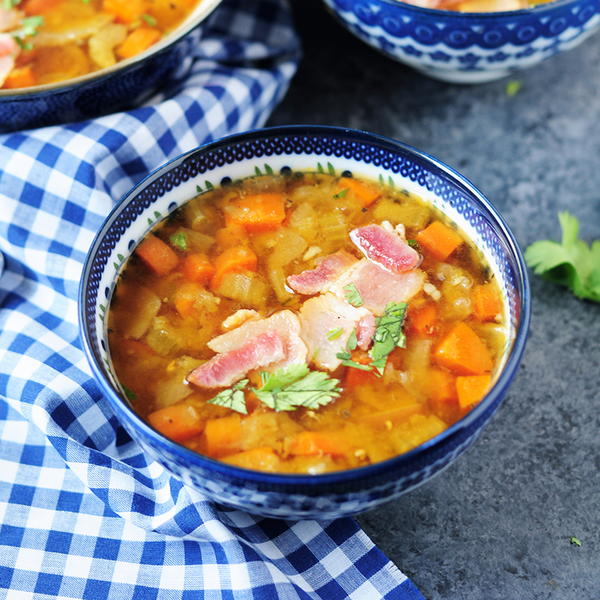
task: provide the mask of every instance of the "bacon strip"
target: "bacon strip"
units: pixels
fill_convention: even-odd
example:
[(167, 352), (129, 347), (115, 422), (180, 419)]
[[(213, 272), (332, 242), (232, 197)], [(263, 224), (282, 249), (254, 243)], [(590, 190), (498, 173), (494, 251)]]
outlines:
[(289, 276), (287, 280), (288, 285), (296, 292), (307, 295), (314, 295), (324, 290), (327, 285), (331, 283), (349, 267), (358, 261), (357, 259), (347, 252), (341, 250), (320, 260), (314, 269), (306, 270), (298, 274)]
[(350, 231), (350, 238), (366, 257), (389, 271), (393, 273), (400, 273), (412, 270), (418, 266), (421, 260), (419, 255), (408, 243), (395, 233), (389, 231), (378, 225), (373, 224)]

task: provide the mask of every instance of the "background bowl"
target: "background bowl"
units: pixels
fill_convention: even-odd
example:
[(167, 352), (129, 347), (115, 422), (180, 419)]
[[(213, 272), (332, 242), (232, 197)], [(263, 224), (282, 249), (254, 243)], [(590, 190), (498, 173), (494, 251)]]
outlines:
[(576, 46), (600, 28), (600, 0), (560, 0), (523, 10), (491, 13), (465, 13), (421, 8), (395, 0), (323, 0), (346, 28), (362, 40), (391, 57), (437, 79), (457, 83), (481, 83), (501, 78)]
[(184, 65), (201, 35), (200, 25), (212, 12), (222, 0), (201, 0), (197, 6), (179, 26), (147, 50), (129, 59), (121, 61), (110, 67), (61, 82), (17, 89), (0, 89), (0, 133), (81, 120), (136, 106), (141, 103)]
[[(510, 231), (488, 200), (457, 172), (428, 156), (396, 141), (360, 131), (318, 126), (293, 126), (260, 130), (232, 136), (189, 152), (159, 168), (132, 189), (107, 218), (89, 252), (84, 269), (79, 300), (79, 316), (84, 348), (94, 373), (121, 423), (150, 455), (181, 480), (219, 502), (257, 514), (285, 518), (332, 518), (359, 513), (412, 489), (449, 465), (472, 444), (500, 404), (516, 371), (524, 349), (530, 315), (528, 282), (522, 255)], [(444, 211), (474, 241), (494, 271), (504, 295), (510, 327), (510, 339), (499, 378), (484, 400), (461, 420), (441, 434), (406, 454), (366, 467), (316, 476), (274, 474), (249, 471), (206, 458), (163, 437), (134, 413), (118, 383), (108, 351), (106, 315), (119, 273), (135, 247), (158, 222), (198, 193), (224, 182), (263, 173), (285, 173), (310, 170), (352, 174), (385, 181), (414, 192)]]

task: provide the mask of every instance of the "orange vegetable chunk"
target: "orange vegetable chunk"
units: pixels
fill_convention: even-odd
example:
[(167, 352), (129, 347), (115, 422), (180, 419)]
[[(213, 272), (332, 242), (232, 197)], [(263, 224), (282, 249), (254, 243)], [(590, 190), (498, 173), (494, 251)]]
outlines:
[(174, 250), (162, 240), (154, 235), (150, 234), (139, 245), (136, 250), (136, 254), (159, 276), (163, 276), (171, 272), (178, 265), (179, 259)]
[(215, 271), (214, 267), (211, 263), (206, 255), (202, 253), (193, 253), (186, 255), (186, 256), (183, 262), (183, 274), (186, 279), (190, 281), (205, 284), (209, 283)]
[(276, 228), (282, 223), (285, 218), (285, 199), (283, 194), (273, 192), (254, 194), (238, 198), (228, 203), (224, 210), (227, 225), (240, 225), (244, 227), (246, 231), (254, 233), (268, 231)]
[(177, 441), (183, 441), (201, 433), (204, 428), (204, 422), (199, 416), (195, 407), (188, 404), (182, 403), (163, 408), (149, 414), (148, 419), (151, 425), (161, 433), (170, 439)]
[(408, 313), (408, 327), (411, 332), (421, 337), (430, 337), (435, 334), (438, 323), (438, 312), (436, 304), (433, 302), (428, 302), (418, 308), (414, 309), (409, 308)]
[(418, 243), (439, 260), (446, 260), (463, 242), (462, 237), (454, 230), (438, 221), (434, 221), (427, 227), (416, 235)]
[(434, 350), (434, 359), (440, 365), (460, 375), (477, 375), (491, 371), (493, 364), (492, 357), (486, 345), (467, 323), (460, 322), (453, 326), (437, 345)]
[(59, 3), (60, 5), (61, 0), (28, 0), (23, 4), (21, 4), (26, 15), (31, 16), (41, 15), (46, 12), (55, 8)]
[(240, 448), (242, 431), (240, 415), (236, 413), (226, 417), (207, 420), (204, 430), (206, 449), (209, 456), (218, 457), (238, 452)]
[(382, 194), (376, 187), (349, 177), (342, 177), (339, 182), (339, 187), (340, 191), (346, 189), (350, 191), (356, 200), (360, 203), (362, 207), (368, 207)]
[(446, 422), (452, 422), (458, 415), (458, 404), (456, 388), (456, 377), (449, 372), (436, 368), (432, 368), (428, 374), (427, 391), (430, 407), (435, 414)]
[(278, 470), (280, 466), (280, 459), (271, 447), (265, 446), (225, 456), (222, 461), (242, 468), (273, 472)]
[(129, 24), (142, 18), (142, 15), (148, 11), (144, 0), (103, 0), (102, 8), (106, 12), (114, 15), (117, 21), (122, 23)]
[(473, 311), (477, 319), (481, 321), (487, 321), (494, 320), (497, 315), (502, 314), (503, 307), (502, 300), (499, 296), (496, 287), (491, 283), (480, 285), (474, 286), (472, 293), (472, 303)]
[(31, 65), (18, 68), (14, 68), (7, 76), (2, 87), (9, 89), (21, 88), (35, 85), (36, 81)]
[(253, 250), (245, 246), (234, 246), (222, 252), (214, 261), (215, 272), (211, 280), (211, 288), (214, 290), (218, 288), (224, 276), (228, 273), (246, 271), (244, 270), (256, 271), (257, 267), (257, 257)]
[(456, 387), (459, 403), (461, 409), (468, 409), (480, 402), (490, 388), (491, 380), (491, 375), (485, 374), (486, 375), (464, 376), (460, 376), (456, 378)]
[(161, 38), (161, 33), (158, 29), (142, 26), (131, 32), (123, 42), (123, 43), (116, 48), (116, 54), (121, 59), (125, 59), (130, 58), (144, 51)]
[(342, 456), (349, 453), (351, 448), (341, 431), (303, 431), (293, 436), (286, 439), (286, 450), (291, 455), (302, 455), (300, 456), (330, 454), (336, 456)]
[(194, 282), (184, 282), (178, 287), (173, 295), (173, 302), (176, 309), (180, 316), (185, 318), (193, 314), (194, 310), (194, 304), (200, 294), (204, 289), (201, 284)]

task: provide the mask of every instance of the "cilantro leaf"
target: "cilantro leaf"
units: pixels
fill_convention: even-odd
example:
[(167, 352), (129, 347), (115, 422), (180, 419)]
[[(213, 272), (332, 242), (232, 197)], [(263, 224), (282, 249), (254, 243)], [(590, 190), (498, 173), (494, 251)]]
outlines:
[(399, 303), (392, 302), (387, 305), (385, 309), (384, 314), (377, 319), (373, 346), (369, 352), (373, 365), (381, 375), (383, 374), (389, 354), (397, 347), (405, 347), (406, 343), (406, 338), (403, 330), (403, 326), (406, 315), (407, 303), (403, 302)]
[(348, 302), (353, 306), (358, 307), (362, 306), (364, 303), (360, 294), (354, 283), (351, 283), (343, 287), (345, 293), (345, 297)]
[(345, 197), (346, 196), (348, 192), (348, 188), (344, 188), (339, 192), (333, 195), (333, 198), (337, 198), (336, 199)]
[(328, 374), (320, 371), (310, 371), (305, 364), (301, 364), (279, 369), (272, 373), (266, 373), (263, 377), (263, 387), (253, 390), (261, 402), (276, 411), (291, 411), (301, 407), (315, 409), (330, 403), (340, 395), (340, 390), (336, 385), (340, 382), (336, 379), (330, 378)]
[(155, 27), (157, 25), (157, 21), (156, 20), (152, 15), (148, 14), (143, 14), (141, 17), (143, 21), (151, 27)]
[(10, 32), (19, 46), (23, 49), (28, 50), (32, 48), (31, 43), (27, 42), (26, 38), (34, 36), (37, 34), (37, 30), (44, 22), (44, 17), (39, 15), (23, 18), (22, 20), (20, 28)]
[(581, 541), (576, 537), (575, 536), (571, 536), (569, 539), (570, 543), (579, 547), (582, 545)]
[(239, 381), (230, 387), (222, 391), (208, 401), (209, 403), (229, 408), (241, 414), (247, 414), (247, 410), (243, 388), (248, 384), (249, 380), (247, 378)]
[(347, 350), (352, 351), (352, 350), (356, 349), (358, 343), (357, 338), (356, 331), (352, 330), (347, 340), (346, 345)]
[(344, 329), (340, 327), (341, 328), (330, 329), (332, 330), (328, 331), (326, 335), (328, 340), (332, 341), (339, 338), (342, 334), (344, 331)]
[(522, 86), (522, 82), (518, 80), (512, 80), (507, 82), (505, 90), (508, 97), (514, 97), (520, 90)]
[(596, 240), (590, 246), (578, 238), (579, 228), (579, 220), (568, 212), (561, 212), (558, 217), (562, 231), (562, 238), (561, 242), (545, 240), (535, 242), (528, 247), (525, 253), (526, 262), (536, 273), (551, 281), (569, 288), (579, 298), (600, 302), (600, 240)]
[(187, 251), (188, 247), (186, 234), (182, 232), (176, 232), (170, 236), (169, 240), (171, 244), (177, 248), (182, 251)]

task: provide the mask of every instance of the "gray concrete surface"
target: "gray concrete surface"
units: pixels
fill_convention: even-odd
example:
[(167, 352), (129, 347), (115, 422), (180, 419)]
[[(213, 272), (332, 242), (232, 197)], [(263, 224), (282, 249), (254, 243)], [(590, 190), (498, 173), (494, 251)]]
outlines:
[[(442, 475), (409, 494), (358, 518), (369, 535), (431, 600), (600, 600), (600, 304), (578, 301), (565, 290), (532, 275), (533, 313), (531, 332), (524, 361), (502, 408), (470, 451)], [(269, 124), (316, 123), (358, 127), (397, 138), (434, 155), (469, 177), (500, 209), (523, 247), (539, 238), (558, 238), (557, 211), (568, 209), (581, 219), (584, 239), (600, 238), (600, 34), (573, 51), (515, 76), (523, 86), (513, 98), (506, 94), (506, 80), (475, 87), (461, 87), (434, 81), (384, 57), (346, 33), (315, 0), (295, 0), (296, 22), (305, 44), (305, 60), (286, 97)], [(580, 548), (569, 543), (570, 536), (577, 536), (582, 544)]]

